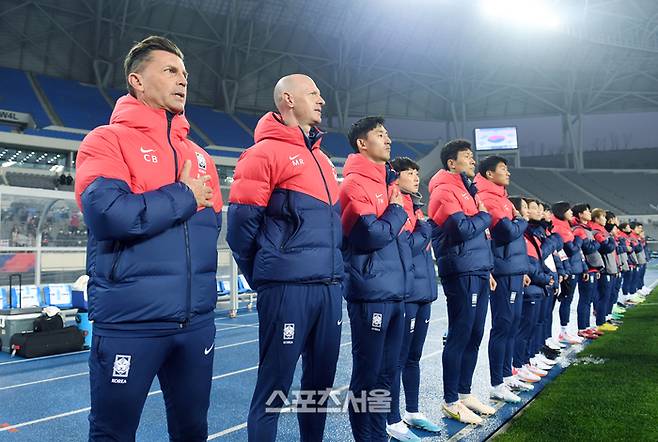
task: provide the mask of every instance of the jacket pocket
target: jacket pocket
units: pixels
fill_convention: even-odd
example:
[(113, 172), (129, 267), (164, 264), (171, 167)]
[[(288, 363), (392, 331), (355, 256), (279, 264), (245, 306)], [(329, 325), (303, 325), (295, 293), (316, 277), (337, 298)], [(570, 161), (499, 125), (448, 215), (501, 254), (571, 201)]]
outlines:
[(291, 249), (295, 245), (295, 241), (299, 235), (300, 230), (301, 232), (302, 223), (301, 219), (296, 215), (293, 219), (293, 227), (291, 233), (287, 237), (282, 243), (280, 247), (282, 250)]
[(369, 254), (367, 259), (364, 264), (362, 273), (364, 278), (368, 278), (374, 276), (373, 273), (374, 266), (377, 252), (376, 251)]
[(456, 245), (451, 247), (451, 253), (455, 255), (456, 256), (463, 256), (464, 252), (464, 244), (465, 243), (461, 242)]
[(510, 245), (509, 243), (503, 246), (503, 256), (505, 260), (509, 259), (510, 257)]
[(124, 244), (118, 241), (115, 246), (115, 250), (109, 276), (109, 281), (117, 281), (116, 275), (121, 256), (124, 250)]

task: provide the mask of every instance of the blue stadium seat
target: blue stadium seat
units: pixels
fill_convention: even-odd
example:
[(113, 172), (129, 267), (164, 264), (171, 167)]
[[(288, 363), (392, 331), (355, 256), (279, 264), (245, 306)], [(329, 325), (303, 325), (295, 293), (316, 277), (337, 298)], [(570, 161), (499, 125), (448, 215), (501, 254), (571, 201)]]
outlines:
[(0, 77), (2, 80), (3, 87), (0, 93), (0, 109), (11, 110), (31, 114), (38, 128), (52, 124), (47, 114), (39, 102), (35, 93), (30, 84), (25, 72), (13, 69), (5, 68), (0, 68)]
[(328, 132), (323, 135), (322, 140), (322, 147), (332, 155), (330, 156), (339, 157), (346, 157), (351, 153), (353, 153), (353, 151), (346, 136), (344, 134), (333, 132)]
[(247, 126), (253, 130), (255, 130), (255, 128), (262, 115), (257, 115), (241, 113), (235, 113), (236, 117)]
[(408, 146), (401, 142), (393, 141), (391, 145), (391, 159), (398, 157), (406, 156), (414, 160), (419, 159), (420, 155), (409, 148)]
[(86, 129), (90, 130), (98, 126), (108, 124), (112, 110), (101, 94), (96, 86), (84, 84), (74, 81), (39, 75), (38, 81), (64, 126), (74, 128)]
[(230, 294), (231, 290), (231, 285), (229, 280), (222, 280), (220, 281), (224, 290), (225, 294)]
[(226, 295), (230, 293), (230, 290), (228, 290), (225, 288), (224, 281), (218, 280), (217, 281), (217, 292), (218, 296)]
[(239, 274), (238, 277), (238, 292), (239, 294), (248, 293), (254, 293), (255, 291), (250, 287), (243, 274)]
[(127, 94), (127, 90), (123, 89), (120, 89), (122, 90), (110, 88), (106, 90), (108, 95), (116, 102), (119, 98)]
[(210, 108), (194, 105), (187, 105), (185, 111), (187, 119), (193, 122), (212, 140), (214, 144), (222, 146), (247, 148), (253, 145), (253, 137), (248, 133), (236, 122), (227, 114)]
[(188, 134), (188, 138), (198, 145), (202, 147), (206, 146), (207, 144), (201, 137), (198, 133), (191, 128)]
[(214, 149), (205, 149), (210, 155), (215, 156), (233, 158), (239, 158), (243, 151), (235, 152), (237, 151), (230, 151)]

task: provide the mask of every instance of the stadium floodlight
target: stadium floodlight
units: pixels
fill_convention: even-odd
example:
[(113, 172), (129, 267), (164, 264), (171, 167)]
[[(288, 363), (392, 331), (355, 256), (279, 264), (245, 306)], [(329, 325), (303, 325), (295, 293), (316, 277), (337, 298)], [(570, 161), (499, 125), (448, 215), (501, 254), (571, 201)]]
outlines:
[(3, 162), (1, 165), (2, 168), (7, 168), (12, 166), (17, 163), (16, 162), (11, 160), (9, 161)]
[(543, 0), (481, 0), (481, 4), (482, 10), (486, 16), (498, 20), (503, 27), (507, 25), (512, 25), (536, 28), (555, 29), (559, 28), (560, 24), (560, 18), (552, 9), (547, 1)]

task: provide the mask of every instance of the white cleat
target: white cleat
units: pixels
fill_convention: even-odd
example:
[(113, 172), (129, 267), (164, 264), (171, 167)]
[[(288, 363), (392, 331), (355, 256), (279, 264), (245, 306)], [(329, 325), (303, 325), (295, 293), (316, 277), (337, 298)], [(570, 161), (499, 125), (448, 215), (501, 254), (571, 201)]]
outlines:
[(505, 383), (510, 390), (517, 391), (532, 391), (535, 387), (531, 384), (523, 381), (516, 376), (512, 376), (505, 381)]
[(542, 377), (546, 376), (548, 374), (547, 370), (541, 369), (531, 362), (531, 363), (526, 365), (527, 370), (533, 374), (538, 375), (536, 376)]
[(482, 423), (483, 419), (472, 411), (467, 407), (460, 401), (454, 403), (449, 405), (444, 403), (442, 406), (442, 411), (446, 417), (459, 421), (463, 423), (470, 424), (478, 425)]
[(559, 363), (557, 362), (559, 361), (548, 358), (542, 354), (539, 354), (535, 356), (536, 360), (552, 368), (555, 365)]
[(533, 373), (529, 370), (527, 365), (517, 369), (513, 369), (513, 372), (518, 379), (526, 383), (532, 383), (541, 381), (541, 377)]
[(543, 370), (547, 372), (552, 368), (552, 366), (545, 363), (540, 359), (542, 355), (535, 355), (534, 357), (530, 359), (530, 361), (531, 365), (539, 369)]
[(419, 442), (421, 439), (410, 430), (404, 422), (401, 421), (394, 424), (388, 425), (386, 427), (386, 431), (388, 435), (392, 438), (402, 442)]
[(490, 393), (490, 399), (498, 400), (510, 403), (517, 403), (521, 401), (520, 397), (512, 392), (505, 383), (503, 383), (491, 388)]
[(475, 396), (471, 394), (465, 395), (460, 395), (460, 400), (466, 407), (475, 412), (481, 415), (493, 415), (496, 410), (492, 407), (481, 402)]

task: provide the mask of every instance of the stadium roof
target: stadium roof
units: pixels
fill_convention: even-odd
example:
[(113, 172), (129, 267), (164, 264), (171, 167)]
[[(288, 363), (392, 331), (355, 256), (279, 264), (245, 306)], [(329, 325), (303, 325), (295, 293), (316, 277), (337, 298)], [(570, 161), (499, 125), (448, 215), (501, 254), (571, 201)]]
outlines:
[(306, 72), (316, 80), (328, 103), (327, 112), (343, 123), (349, 115), (382, 114), (391, 117), (458, 122), (468, 119), (534, 115), (577, 115), (583, 113), (655, 110), (658, 104), (658, 2), (651, 0), (554, 0), (544, 2), (560, 14), (560, 24), (547, 30), (537, 26), (517, 26), (505, 17), (492, 19), (481, 14), (481, 2), (460, 0), (326, 0), (131, 0), (40, 0), (20, 2), (0, 0), (0, 65), (123, 89), (122, 59), (133, 42), (152, 34), (166, 35), (178, 43), (186, 55), (186, 65), (191, 74), (190, 101), (226, 110), (261, 111), (272, 108), (271, 90), (277, 78), (291, 72)]

